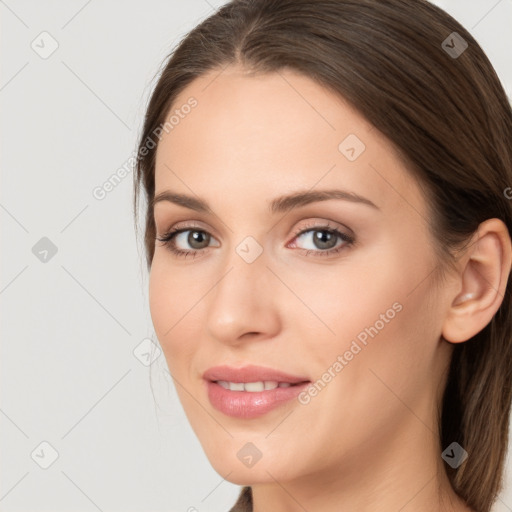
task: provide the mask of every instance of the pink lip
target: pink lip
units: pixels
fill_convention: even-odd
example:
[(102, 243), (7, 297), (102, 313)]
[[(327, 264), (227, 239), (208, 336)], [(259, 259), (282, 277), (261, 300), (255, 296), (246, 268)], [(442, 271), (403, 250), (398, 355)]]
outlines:
[[(247, 419), (256, 418), (293, 399), (311, 382), (307, 379), (268, 368), (249, 365), (242, 368), (235, 368), (224, 366), (211, 368), (203, 374), (207, 388), (208, 397), (213, 407), (228, 416)], [(283, 388), (278, 388), (259, 392), (231, 391), (217, 384), (218, 380), (241, 383), (263, 381), (287, 382), (294, 385)]]

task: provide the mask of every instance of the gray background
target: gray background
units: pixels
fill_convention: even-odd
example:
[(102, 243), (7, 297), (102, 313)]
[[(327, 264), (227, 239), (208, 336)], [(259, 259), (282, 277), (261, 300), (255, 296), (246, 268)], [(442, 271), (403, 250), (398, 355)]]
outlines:
[[(226, 481), (211, 468), (184, 415), (162, 355), (153, 362), (150, 382), (147, 338), (154, 339), (147, 298), (147, 280), (141, 243), (136, 242), (132, 218), (132, 172), (100, 201), (92, 192), (125, 164), (135, 148), (145, 105), (161, 61), (186, 32), (225, 2), (208, 0), (125, 2), (109, 0), (46, 1), (0, 0), (2, 55), (0, 98), (2, 110), (2, 179), (0, 201), (2, 237), (0, 292), (2, 319), (0, 424), (2, 431), (0, 511), (113, 511), (131, 512), (154, 511), (226, 511), (234, 502), (240, 488)], [(447, 0), (436, 2), (468, 28), (483, 47), (512, 96), (512, 0)], [(512, 480), (508, 469), (507, 491), (503, 493), (495, 512), (512, 511)], [(59, 47), (48, 56), (53, 44)]]

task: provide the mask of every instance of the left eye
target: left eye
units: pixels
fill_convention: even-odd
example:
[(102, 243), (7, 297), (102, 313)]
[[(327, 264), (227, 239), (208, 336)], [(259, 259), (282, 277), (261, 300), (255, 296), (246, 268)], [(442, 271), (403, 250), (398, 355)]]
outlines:
[[(297, 241), (301, 240), (303, 245), (299, 246), (299, 248), (316, 251), (324, 251), (336, 248), (339, 240), (342, 242), (338, 247), (344, 243), (349, 243), (353, 240), (349, 236), (335, 229), (322, 229), (318, 228), (316, 229), (310, 229), (301, 233), (295, 237)], [(298, 245), (295, 241), (293, 245)]]

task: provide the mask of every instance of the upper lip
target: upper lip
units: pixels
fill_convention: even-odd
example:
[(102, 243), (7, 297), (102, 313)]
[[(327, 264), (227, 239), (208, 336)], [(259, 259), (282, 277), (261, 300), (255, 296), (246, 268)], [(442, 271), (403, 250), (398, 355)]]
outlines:
[(211, 381), (224, 381), (236, 383), (244, 383), (264, 381), (268, 381), (285, 382), (293, 384), (305, 382), (310, 382), (307, 378), (293, 375), (274, 369), (266, 367), (252, 365), (248, 365), (240, 368), (231, 367), (223, 365), (210, 368), (203, 373), (203, 379)]

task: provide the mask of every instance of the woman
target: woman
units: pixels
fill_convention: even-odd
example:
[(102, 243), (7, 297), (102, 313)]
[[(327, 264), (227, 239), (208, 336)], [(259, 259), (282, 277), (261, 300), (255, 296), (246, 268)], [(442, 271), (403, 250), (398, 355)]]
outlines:
[(422, 0), (232, 0), (190, 32), (171, 55), (150, 98), (140, 142), (135, 194), (135, 212), (141, 188), (145, 196), (145, 246), (150, 277), (150, 306), (153, 323), (186, 414), (213, 467), (222, 477), (244, 487), (232, 511), (458, 511), (488, 512), (502, 487), (512, 387), (510, 276), (511, 262), (512, 111), (494, 69), (473, 37), (447, 13)]

